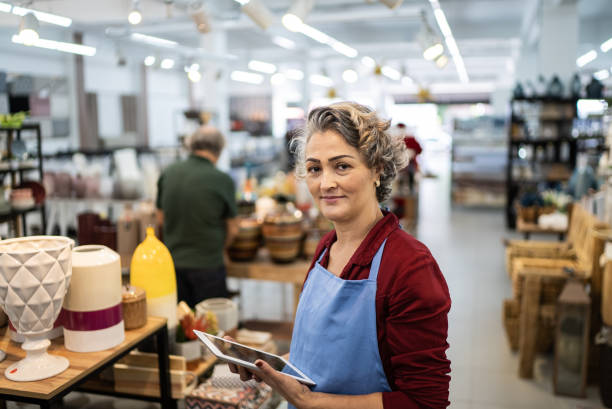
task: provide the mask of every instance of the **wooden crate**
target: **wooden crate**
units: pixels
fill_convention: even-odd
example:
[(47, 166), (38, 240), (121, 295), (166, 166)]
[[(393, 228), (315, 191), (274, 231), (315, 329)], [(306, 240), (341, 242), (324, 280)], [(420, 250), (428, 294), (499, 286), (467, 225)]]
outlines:
[[(133, 351), (117, 363), (113, 365), (113, 370), (116, 392), (144, 395), (154, 397), (160, 397), (158, 362), (157, 354)], [(172, 398), (177, 399), (181, 399), (195, 387), (197, 382), (197, 376), (191, 372), (187, 371), (185, 357), (170, 355), (170, 376), (172, 391)]]

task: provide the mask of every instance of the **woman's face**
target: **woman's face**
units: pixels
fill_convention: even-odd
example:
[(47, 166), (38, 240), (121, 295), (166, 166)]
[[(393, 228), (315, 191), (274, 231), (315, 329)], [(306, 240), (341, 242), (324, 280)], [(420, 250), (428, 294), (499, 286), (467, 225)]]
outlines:
[(352, 220), (359, 215), (361, 211), (377, 204), (375, 185), (378, 175), (366, 165), (357, 149), (349, 145), (340, 134), (334, 131), (316, 132), (310, 138), (306, 146), (306, 179), (309, 190), (323, 216), (333, 222), (343, 222)]

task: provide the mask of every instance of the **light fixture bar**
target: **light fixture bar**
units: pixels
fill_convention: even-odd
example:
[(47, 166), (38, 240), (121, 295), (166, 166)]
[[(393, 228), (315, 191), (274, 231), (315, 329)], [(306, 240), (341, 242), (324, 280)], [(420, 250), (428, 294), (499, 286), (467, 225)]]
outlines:
[(178, 43), (174, 41), (165, 39), (158, 37), (143, 34), (139, 33), (131, 33), (129, 38), (133, 41), (149, 44), (151, 45), (164, 47), (168, 48), (172, 48), (177, 47)]
[(594, 73), (593, 75), (597, 80), (602, 81), (610, 77), (610, 73), (609, 70), (605, 69), (603, 69)]
[(355, 58), (358, 54), (357, 50), (337, 40), (325, 33), (315, 28), (304, 23), (300, 23), (300, 24), (293, 26), (295, 32), (299, 32), (320, 43), (325, 44), (329, 46), (337, 52), (350, 58)]
[(603, 53), (607, 52), (612, 49), (612, 37), (601, 44), (600, 48)]
[(272, 74), (276, 72), (277, 68), (274, 64), (256, 60), (251, 60), (248, 64), (249, 69), (267, 74)]
[(469, 77), (462, 57), (457, 45), (451, 29), (444, 12), (441, 7), (438, 0), (429, 0), (433, 9), (435, 18), (439, 28), (443, 35), (444, 36), (446, 45), (452, 57), (459, 77), (461, 82), (465, 83), (469, 82)]
[(291, 80), (300, 81), (304, 79), (304, 74), (301, 70), (295, 69), (289, 69), (285, 71), (286, 78), (291, 79)]
[[(96, 54), (96, 48), (94, 47), (71, 43), (62, 42), (50, 40), (43, 39), (39, 39), (33, 42), (32, 46), (42, 48), (64, 52), (82, 55), (87, 56), (92, 56)], [(24, 44), (23, 40), (17, 35), (12, 35), (12, 42), (18, 44)]]
[(391, 79), (395, 81), (397, 81), (401, 79), (401, 73), (397, 70), (389, 66), (385, 65), (385, 66), (381, 67), (381, 70), (382, 74)]
[(255, 84), (257, 85), (262, 83), (264, 79), (263, 75), (242, 71), (232, 71), (230, 78), (235, 81), (243, 82), (248, 83)]
[(12, 5), (7, 3), (1, 2), (0, 3), (0, 12), (10, 13), (12, 8)]
[(579, 68), (583, 67), (597, 58), (597, 53), (595, 50), (591, 50), (577, 58), (576, 63)]
[[(19, 16), (23, 16), (30, 12), (34, 14), (36, 18), (40, 21), (64, 27), (69, 27), (72, 23), (72, 19), (69, 18), (35, 10), (16, 6), (12, 6), (12, 13)], [(0, 11), (10, 12), (4, 10), (6, 3), (0, 3)]]
[(372, 68), (373, 68), (376, 66), (376, 62), (375, 61), (372, 57), (368, 56), (363, 56), (361, 59), (361, 63), (367, 67)]
[(310, 75), (309, 79), (312, 84), (323, 86), (325, 87), (329, 87), (333, 86), (333, 80), (330, 78), (324, 75), (318, 74), (314, 74)]
[(275, 36), (271, 39), (275, 44), (283, 48), (287, 49), (292, 50), (296, 48), (296, 43), (293, 41), (284, 37), (279, 36)]

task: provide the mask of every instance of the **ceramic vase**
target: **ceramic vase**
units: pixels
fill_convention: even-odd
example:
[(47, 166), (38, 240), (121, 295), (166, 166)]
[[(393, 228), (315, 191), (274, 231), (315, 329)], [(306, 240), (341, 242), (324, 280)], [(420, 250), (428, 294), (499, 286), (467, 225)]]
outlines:
[(19, 333), (25, 337), (22, 347), (26, 352), (26, 358), (11, 365), (5, 370), (5, 376), (12, 381), (36, 381), (56, 375), (68, 368), (69, 363), (66, 358), (48, 354), (47, 349), (51, 342), (42, 336), (51, 329), (62, 308), (63, 300), (69, 285), (72, 272), (72, 261), (71, 252), (75, 242), (67, 237), (51, 236), (33, 236), (0, 241), (0, 304)]
[(119, 255), (104, 245), (85, 245), (74, 248), (72, 252), (72, 278), (70, 287), (64, 300), (65, 317), (64, 322), (64, 337), (65, 347), (69, 350), (77, 352), (90, 352), (106, 350), (122, 343), (125, 337), (121, 304), (122, 300), (121, 266)]

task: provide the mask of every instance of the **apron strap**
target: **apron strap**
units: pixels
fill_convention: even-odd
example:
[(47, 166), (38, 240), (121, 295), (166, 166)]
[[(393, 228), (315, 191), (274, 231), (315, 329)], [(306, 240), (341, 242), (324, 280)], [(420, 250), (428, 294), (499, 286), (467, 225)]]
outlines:
[(379, 269), (384, 249), (387, 239), (385, 239), (379, 248), (374, 257), (372, 261), (368, 280), (376, 281), (377, 279)]
[(327, 251), (327, 248), (323, 248), (325, 249), (321, 252), (321, 254), (318, 259), (316, 263), (314, 264), (319, 264), (323, 258)]

